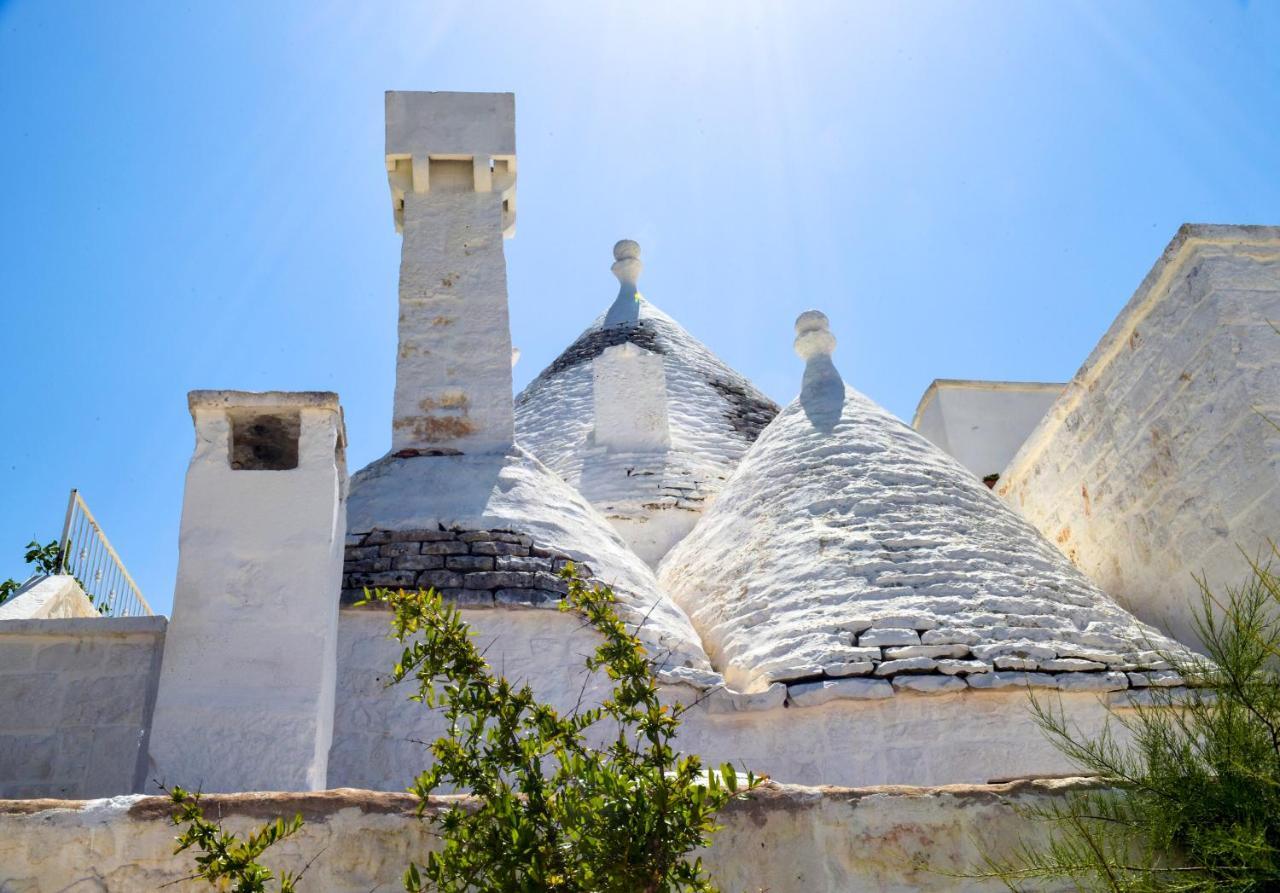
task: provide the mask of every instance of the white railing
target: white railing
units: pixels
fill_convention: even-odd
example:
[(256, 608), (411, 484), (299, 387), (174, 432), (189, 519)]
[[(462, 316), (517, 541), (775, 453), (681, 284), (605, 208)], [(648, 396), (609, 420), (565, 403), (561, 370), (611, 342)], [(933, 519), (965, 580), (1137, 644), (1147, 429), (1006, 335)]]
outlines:
[(71, 489), (60, 547), (59, 572), (73, 575), (100, 613), (118, 617), (152, 615), (152, 610), (76, 489)]

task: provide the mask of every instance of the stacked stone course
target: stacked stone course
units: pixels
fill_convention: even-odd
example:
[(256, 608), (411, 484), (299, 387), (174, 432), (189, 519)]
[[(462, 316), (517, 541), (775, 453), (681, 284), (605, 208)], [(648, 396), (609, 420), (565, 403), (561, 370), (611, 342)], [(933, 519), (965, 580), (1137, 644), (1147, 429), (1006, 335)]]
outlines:
[[(365, 588), (435, 588), (447, 600), (464, 607), (492, 607), (498, 605), (530, 607), (556, 607), (568, 592), (568, 584), (558, 573), (573, 559), (569, 555), (538, 546), (530, 536), (509, 530), (470, 530), (453, 528), (445, 529), (376, 530), (348, 535), (343, 572), (341, 603), (347, 607), (363, 599)], [(588, 565), (577, 564), (583, 576), (592, 574)]]
[(1069, 692), (1117, 692), (1129, 689), (1184, 686), (1184, 680), (1157, 651), (1118, 653), (1088, 650), (1089, 658), (1073, 656), (1082, 652), (1067, 644), (1057, 648), (1025, 640), (979, 645), (973, 633), (937, 627), (936, 621), (924, 616), (918, 618), (894, 617), (849, 624), (850, 644), (845, 660), (820, 667), (786, 668), (771, 680), (787, 684), (787, 702), (793, 706), (814, 706), (838, 699), (883, 699), (902, 691), (937, 695), (969, 688), (983, 690), (1043, 688)]

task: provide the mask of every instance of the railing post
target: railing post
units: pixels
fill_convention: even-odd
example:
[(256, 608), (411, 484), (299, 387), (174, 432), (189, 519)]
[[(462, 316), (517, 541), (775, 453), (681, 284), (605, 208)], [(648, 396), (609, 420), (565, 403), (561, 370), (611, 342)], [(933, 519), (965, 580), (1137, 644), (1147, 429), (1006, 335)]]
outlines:
[(59, 555), (58, 573), (61, 574), (66, 572), (70, 528), (78, 493), (77, 488), (72, 488), (70, 494), (61, 537)]

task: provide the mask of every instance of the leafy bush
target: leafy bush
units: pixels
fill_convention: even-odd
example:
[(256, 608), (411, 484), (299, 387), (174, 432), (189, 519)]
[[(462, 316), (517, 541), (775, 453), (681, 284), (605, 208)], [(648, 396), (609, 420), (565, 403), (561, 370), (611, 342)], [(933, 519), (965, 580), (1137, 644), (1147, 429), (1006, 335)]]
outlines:
[[(229, 889), (234, 893), (266, 893), (268, 882), (275, 879), (274, 872), (256, 861), (266, 849), (300, 830), (304, 822), (300, 813), (290, 820), (278, 819), (263, 826), (243, 839), (224, 830), (221, 825), (207, 820), (200, 805), (200, 795), (176, 786), (166, 791), (177, 808), (172, 818), (174, 825), (187, 825), (177, 840), (177, 853), (195, 846), (202, 852), (196, 857), (197, 873), (187, 879), (203, 879), (222, 889)], [(278, 881), (279, 893), (295, 893), (296, 883), (305, 872), (305, 868), (297, 874), (282, 873)]]
[[(419, 815), (434, 807), (429, 798), (442, 787), (473, 793), (474, 799), (454, 802), (435, 818), (443, 848), (408, 867), (403, 879), (406, 891), (555, 891), (561, 893), (659, 893), (716, 890), (694, 850), (706, 846), (717, 829), (715, 815), (725, 804), (755, 788), (762, 780), (726, 764), (717, 771), (705, 772), (698, 757), (678, 754), (673, 744), (685, 706), (663, 704), (654, 670), (643, 644), (618, 616), (612, 590), (580, 580), (571, 564), (563, 573), (570, 590), (560, 610), (579, 611), (604, 639), (585, 663), (589, 672), (605, 671), (613, 686), (602, 705), (564, 714), (537, 700), (530, 688), (494, 674), (476, 646), (459, 610), (434, 591), (366, 591), (366, 600), (384, 601), (393, 611), (393, 636), (405, 646), (392, 674), (392, 684), (411, 679), (418, 685), (411, 699), (443, 711), (448, 733), (428, 746), (433, 765), (418, 776), (410, 789), (418, 798)], [(261, 832), (246, 845), (204, 820), (196, 803), (175, 799), (181, 808), (174, 820), (191, 827), (179, 840), (181, 850), (195, 842), (216, 855), (201, 878), (249, 883), (264, 871), (255, 861), (267, 846), (298, 828), (284, 825), (270, 841)], [(587, 738), (607, 727), (617, 732), (603, 748), (592, 747)], [(244, 886), (234, 890), (257, 891), (264, 887)]]
[(1081, 890), (1124, 891), (1204, 891), (1248, 893), (1280, 889), (1280, 618), (1280, 579), (1269, 565), (1254, 564), (1250, 582), (1217, 599), (1202, 580), (1197, 626), (1210, 661), (1171, 661), (1192, 688), (1186, 691), (1150, 689), (1152, 704), (1112, 718), (1129, 732), (1130, 742), (1123, 742), (1110, 724), (1094, 740), (1082, 739), (1058, 707), (1032, 700), (1036, 719), (1051, 741), (1086, 774), (1098, 777), (1101, 787), (1031, 812), (1052, 831), (1049, 845), (1023, 847), (1014, 859), (989, 863), (990, 873), (1016, 890), (1029, 883), (1071, 880)]
[[(36, 573), (48, 575), (57, 573), (61, 562), (62, 555), (59, 540), (54, 540), (43, 546), (35, 539), (28, 543), (24, 559), (28, 565), (34, 565)], [(0, 603), (6, 601), (22, 586), (22, 582), (12, 579), (0, 581)]]

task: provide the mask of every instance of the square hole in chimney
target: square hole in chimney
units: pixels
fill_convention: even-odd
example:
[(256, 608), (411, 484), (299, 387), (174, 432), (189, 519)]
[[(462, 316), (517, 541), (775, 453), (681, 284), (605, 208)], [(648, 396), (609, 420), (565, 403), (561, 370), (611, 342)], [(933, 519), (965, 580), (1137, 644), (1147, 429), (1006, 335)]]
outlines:
[(300, 428), (300, 415), (299, 411), (267, 412), (259, 410), (235, 411), (230, 414), (231, 432), (230, 466), (234, 470), (285, 470), (298, 468)]

